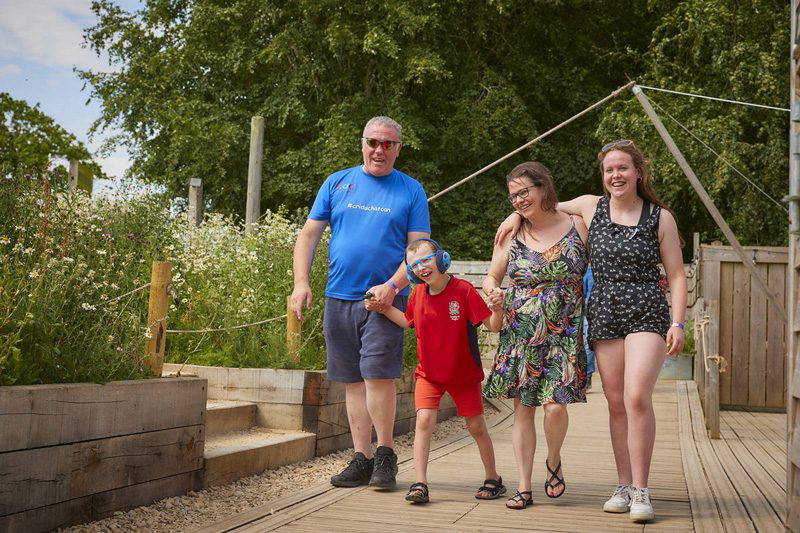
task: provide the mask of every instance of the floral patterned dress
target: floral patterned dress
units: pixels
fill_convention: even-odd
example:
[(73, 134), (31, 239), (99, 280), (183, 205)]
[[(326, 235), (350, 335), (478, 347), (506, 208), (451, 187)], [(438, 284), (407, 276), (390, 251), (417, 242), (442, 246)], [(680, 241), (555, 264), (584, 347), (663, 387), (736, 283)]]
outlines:
[(586, 401), (586, 358), (583, 342), (583, 308), (582, 279), (588, 264), (586, 247), (574, 226), (564, 237), (543, 253), (531, 249), (516, 238), (512, 240), (509, 252), (508, 275), (511, 281), (504, 300), (504, 326), (501, 331), (497, 356), (483, 390), (485, 397), (519, 398), (524, 406), (538, 406), (553, 402), (563, 404)]

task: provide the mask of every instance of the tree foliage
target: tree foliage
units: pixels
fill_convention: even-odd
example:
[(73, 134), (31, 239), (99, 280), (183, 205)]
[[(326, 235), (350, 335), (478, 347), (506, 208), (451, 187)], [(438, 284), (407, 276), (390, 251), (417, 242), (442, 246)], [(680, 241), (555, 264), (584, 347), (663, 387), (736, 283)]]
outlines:
[(50, 177), (67, 175), (63, 166), (52, 169), (53, 158), (61, 158), (80, 161), (91, 171), (90, 175), (103, 176), (99, 166), (94, 162), (85, 146), (50, 117), (40, 110), (38, 105), (31, 107), (26, 102), (12, 98), (8, 93), (0, 92), (0, 160), (0, 175), (21, 174), (27, 173), (33, 176), (40, 176), (51, 170)]
[[(97, 51), (106, 51), (118, 68), (113, 72), (80, 72), (105, 108), (94, 129), (117, 127), (124, 133), (112, 141), (126, 146), (134, 158), (133, 173), (141, 179), (165, 185), (170, 192), (184, 197), (189, 178), (203, 177), (205, 194), (216, 210), (240, 215), (244, 213), (250, 117), (260, 113), (266, 120), (262, 207), (307, 207), (327, 173), (360, 162), (359, 137), (366, 119), (384, 113), (403, 124), (405, 147), (397, 166), (420, 180), (431, 195), (554, 126), (626, 82), (628, 76), (668, 87), (775, 103), (786, 100), (781, 64), (788, 53), (788, 13), (780, 2), (701, 1), (471, 0), (432, 2), (417, 0), (379, 0), (369, 3), (326, 0), (279, 2), (272, 0), (149, 0), (139, 12), (129, 13), (107, 0), (93, 2), (98, 24), (86, 30), (85, 39)], [(508, 211), (504, 174), (517, 163), (534, 157), (552, 168), (562, 198), (601, 190), (595, 157), (598, 147), (613, 138), (636, 135), (657, 161), (658, 188), (669, 202), (680, 203), (679, 222), (685, 234), (698, 228), (713, 234), (708, 218), (654, 137), (630, 96), (608, 109), (589, 115), (432, 204), (433, 233), (459, 258), (487, 258), (494, 228)], [(778, 136), (781, 117), (660, 98), (676, 115), (715, 141), (753, 176), (769, 175), (771, 192), (778, 194), (785, 152), (785, 126)], [(699, 167), (719, 182), (711, 190), (738, 233), (746, 242), (766, 242), (766, 229), (753, 233), (741, 209), (757, 199), (740, 187), (740, 180), (710, 159)]]

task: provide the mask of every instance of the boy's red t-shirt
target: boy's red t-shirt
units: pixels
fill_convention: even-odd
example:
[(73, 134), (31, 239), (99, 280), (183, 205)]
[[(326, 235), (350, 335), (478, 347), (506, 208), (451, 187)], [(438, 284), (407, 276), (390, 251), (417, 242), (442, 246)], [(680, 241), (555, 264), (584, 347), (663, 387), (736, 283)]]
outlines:
[(430, 296), (428, 284), (420, 284), (414, 290), (409, 300), (405, 314), (410, 326), (415, 329), (418, 343), (417, 347), (419, 363), (415, 371), (415, 375), (440, 385), (459, 386), (473, 385), (481, 382), (484, 378), (477, 340), (477, 328), (492, 312), (470, 282), (452, 276), (442, 293)]

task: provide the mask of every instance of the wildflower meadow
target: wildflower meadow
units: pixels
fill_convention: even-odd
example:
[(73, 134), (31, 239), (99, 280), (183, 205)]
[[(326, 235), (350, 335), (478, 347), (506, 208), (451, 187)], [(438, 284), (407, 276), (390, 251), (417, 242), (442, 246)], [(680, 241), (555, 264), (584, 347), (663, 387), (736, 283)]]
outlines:
[[(152, 260), (170, 261), (173, 265), (170, 309), (166, 323), (169, 329), (192, 330), (227, 328), (283, 315), (292, 286), (291, 258), (294, 241), (300, 226), (298, 213), (293, 219), (286, 213), (266, 213), (255, 232), (245, 237), (242, 226), (232, 218), (210, 213), (199, 228), (190, 227), (185, 216), (175, 213), (168, 198), (155, 193), (120, 199), (91, 198), (84, 192), (56, 192), (47, 178), (7, 177), (0, 181), (0, 336), (0, 385), (106, 381), (148, 377), (143, 365), (149, 290), (136, 290), (149, 282)], [(324, 238), (319, 247), (311, 278), (315, 301), (303, 324), (302, 347), (297, 361), (286, 356), (284, 319), (262, 325), (217, 332), (168, 334), (165, 360), (172, 362), (244, 367), (325, 368), (325, 354), (321, 328), (328, 238)]]

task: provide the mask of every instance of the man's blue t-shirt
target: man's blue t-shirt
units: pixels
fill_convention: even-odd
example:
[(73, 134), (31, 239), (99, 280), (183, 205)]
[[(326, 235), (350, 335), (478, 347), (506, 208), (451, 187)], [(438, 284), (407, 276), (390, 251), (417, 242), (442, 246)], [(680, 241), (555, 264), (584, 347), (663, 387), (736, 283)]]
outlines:
[[(408, 232), (431, 232), (428, 205), (424, 189), (418, 181), (395, 169), (387, 176), (374, 176), (364, 172), (360, 165), (331, 174), (321, 186), (309, 215), (310, 219), (330, 222), (332, 232), (329, 253), (330, 262), (326, 296), (346, 300), (360, 300), (369, 288), (387, 281), (404, 259)], [(405, 289), (400, 294), (407, 295), (409, 290)]]

